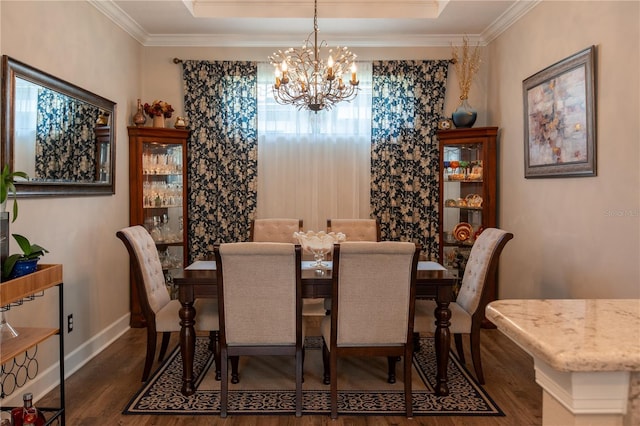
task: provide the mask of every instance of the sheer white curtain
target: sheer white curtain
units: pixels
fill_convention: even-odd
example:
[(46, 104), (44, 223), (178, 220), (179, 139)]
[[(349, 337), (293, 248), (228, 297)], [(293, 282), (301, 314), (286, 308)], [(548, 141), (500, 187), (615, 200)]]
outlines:
[(37, 103), (39, 86), (22, 79), (16, 78), (14, 132), (15, 136), (14, 147), (14, 164), (20, 165), (18, 169), (25, 172), (32, 178), (36, 176), (35, 172), (37, 112)]
[(280, 105), (275, 102), (271, 89), (274, 77), (273, 65), (262, 63), (258, 65), (258, 172), (257, 217), (280, 217), (303, 218), (305, 230), (325, 230), (327, 218), (368, 218), (370, 214), (370, 162), (371, 128), (371, 63), (358, 63), (358, 75), (360, 92), (354, 101), (338, 103), (332, 110), (319, 112), (301, 111), (290, 105)]

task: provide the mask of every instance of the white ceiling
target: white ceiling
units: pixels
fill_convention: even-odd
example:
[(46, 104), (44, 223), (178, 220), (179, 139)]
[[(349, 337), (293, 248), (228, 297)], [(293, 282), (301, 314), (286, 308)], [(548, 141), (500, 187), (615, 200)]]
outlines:
[[(302, 44), (313, 28), (313, 0), (87, 0), (145, 46), (227, 46), (252, 47)], [(485, 44), (493, 39), (537, 4), (539, 0), (318, 0), (318, 25), (321, 38), (335, 44), (354, 46), (448, 46), (452, 43), (458, 43), (466, 34), (473, 43)]]

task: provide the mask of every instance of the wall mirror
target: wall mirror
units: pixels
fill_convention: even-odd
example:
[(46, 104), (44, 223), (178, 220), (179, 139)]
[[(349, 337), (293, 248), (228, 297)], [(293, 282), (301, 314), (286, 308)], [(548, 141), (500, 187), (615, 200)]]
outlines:
[(12, 170), (25, 171), (30, 179), (16, 182), (18, 197), (94, 195), (109, 195), (115, 193), (115, 121), (116, 103), (18, 61), (3, 54), (2, 63), (1, 165), (8, 164)]

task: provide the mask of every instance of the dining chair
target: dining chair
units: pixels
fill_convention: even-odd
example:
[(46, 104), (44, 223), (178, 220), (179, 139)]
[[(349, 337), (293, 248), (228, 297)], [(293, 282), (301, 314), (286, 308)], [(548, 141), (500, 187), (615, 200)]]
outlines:
[(303, 219), (281, 218), (263, 218), (261, 219), (252, 219), (250, 225), (250, 241), (255, 242), (270, 242), (291, 243), (296, 244), (297, 240), (293, 237), (294, 232), (300, 232), (303, 228)]
[(301, 250), (300, 245), (285, 243), (253, 242), (224, 243), (213, 248), (217, 266), (217, 284), (220, 324), (221, 372), (221, 417), (226, 417), (228, 409), (228, 375), (227, 358), (234, 356), (280, 355), (287, 356), (295, 356), (296, 416), (302, 416), (302, 393), (304, 342), (304, 326), (302, 318)]
[[(455, 344), (459, 359), (464, 365), (465, 361), (462, 334), (469, 334), (472, 359), (477, 380), (481, 384), (485, 383), (481, 362), (480, 339), (480, 332), (486, 306), (489, 302), (488, 287), (487, 283), (496, 280), (499, 258), (503, 249), (509, 240), (513, 239), (513, 234), (496, 228), (487, 228), (479, 236), (472, 247), (463, 276), (461, 286), (455, 301), (450, 304), (451, 316), (449, 329), (454, 335)], [(435, 334), (436, 326), (434, 319), (434, 312), (437, 306), (435, 300), (416, 300), (415, 333)]]
[[(251, 221), (250, 232), (250, 241), (255, 242), (280, 242), (284, 243), (288, 242), (296, 244), (299, 242), (293, 236), (294, 232), (301, 232), (303, 229), (303, 219), (281, 218), (264, 218), (262, 219), (255, 219)], [(303, 299), (303, 316), (323, 316), (325, 313), (322, 299)]]
[(331, 313), (322, 320), (324, 383), (330, 383), (331, 417), (337, 419), (337, 365), (339, 357), (352, 356), (386, 356), (388, 361), (388, 382), (395, 383), (395, 363), (399, 357), (404, 357), (404, 390), (407, 417), (412, 417), (412, 403), (411, 368), (413, 348), (413, 332), (416, 274), (420, 246), (409, 242), (347, 242), (335, 245), (333, 263)]
[(340, 232), (345, 234), (347, 241), (381, 241), (380, 225), (377, 219), (327, 219), (327, 232)]
[[(162, 340), (158, 361), (162, 361), (167, 349), (171, 333), (181, 331), (179, 312), (181, 305), (179, 300), (171, 299), (165, 283), (164, 273), (155, 243), (148, 231), (143, 226), (135, 225), (120, 230), (115, 234), (124, 244), (130, 256), (131, 271), (136, 277), (135, 281), (142, 311), (146, 323), (147, 339), (146, 358), (142, 376), (143, 383), (148, 380), (156, 350), (157, 340), (157, 334), (162, 332)], [(216, 342), (219, 327), (218, 318), (218, 307), (215, 299), (197, 299), (193, 305), (196, 311), (195, 324), (196, 329), (210, 332), (210, 348), (214, 353), (214, 357), (217, 373), (220, 367), (219, 354)]]
[[(327, 219), (326, 228), (328, 232), (340, 232), (346, 235), (346, 241), (369, 241), (373, 242), (380, 241), (381, 239), (380, 225), (377, 219)], [(331, 298), (325, 298), (323, 304), (325, 311), (329, 312), (331, 308)]]

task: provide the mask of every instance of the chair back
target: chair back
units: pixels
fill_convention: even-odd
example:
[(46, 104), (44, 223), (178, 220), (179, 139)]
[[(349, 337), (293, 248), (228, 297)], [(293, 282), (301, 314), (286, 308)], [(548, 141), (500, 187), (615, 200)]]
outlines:
[(132, 270), (136, 278), (135, 281), (142, 311), (147, 323), (153, 324), (156, 313), (171, 301), (166, 285), (162, 266), (155, 243), (147, 229), (139, 225), (121, 229), (115, 235), (122, 240), (129, 253)]
[(220, 324), (220, 341), (222, 346), (297, 345), (301, 345), (302, 337), (302, 299), (300, 246), (286, 243), (251, 242), (221, 244), (214, 248), (217, 267), (217, 282)]
[(291, 243), (295, 244), (297, 241), (293, 236), (294, 232), (302, 231), (303, 225), (303, 219), (275, 218), (265, 218), (263, 219), (255, 219), (251, 221), (250, 230), (250, 241), (255, 242), (268, 242)]
[(345, 233), (347, 241), (380, 241), (381, 238), (379, 222), (375, 219), (327, 219), (327, 232)]
[(456, 301), (460, 306), (470, 314), (474, 314), (482, 304), (486, 305), (486, 300), (483, 304), (484, 295), (484, 289), (489, 286), (484, 285), (490, 280), (495, 280), (500, 255), (507, 242), (513, 238), (513, 234), (496, 228), (486, 228), (479, 236), (473, 245), (466, 266), (461, 285)]
[(414, 314), (416, 272), (420, 247), (411, 242), (352, 242), (348, 241), (334, 246), (332, 310), (332, 329), (338, 332), (331, 335), (332, 347), (351, 346), (400, 345), (405, 344), (412, 338)]

